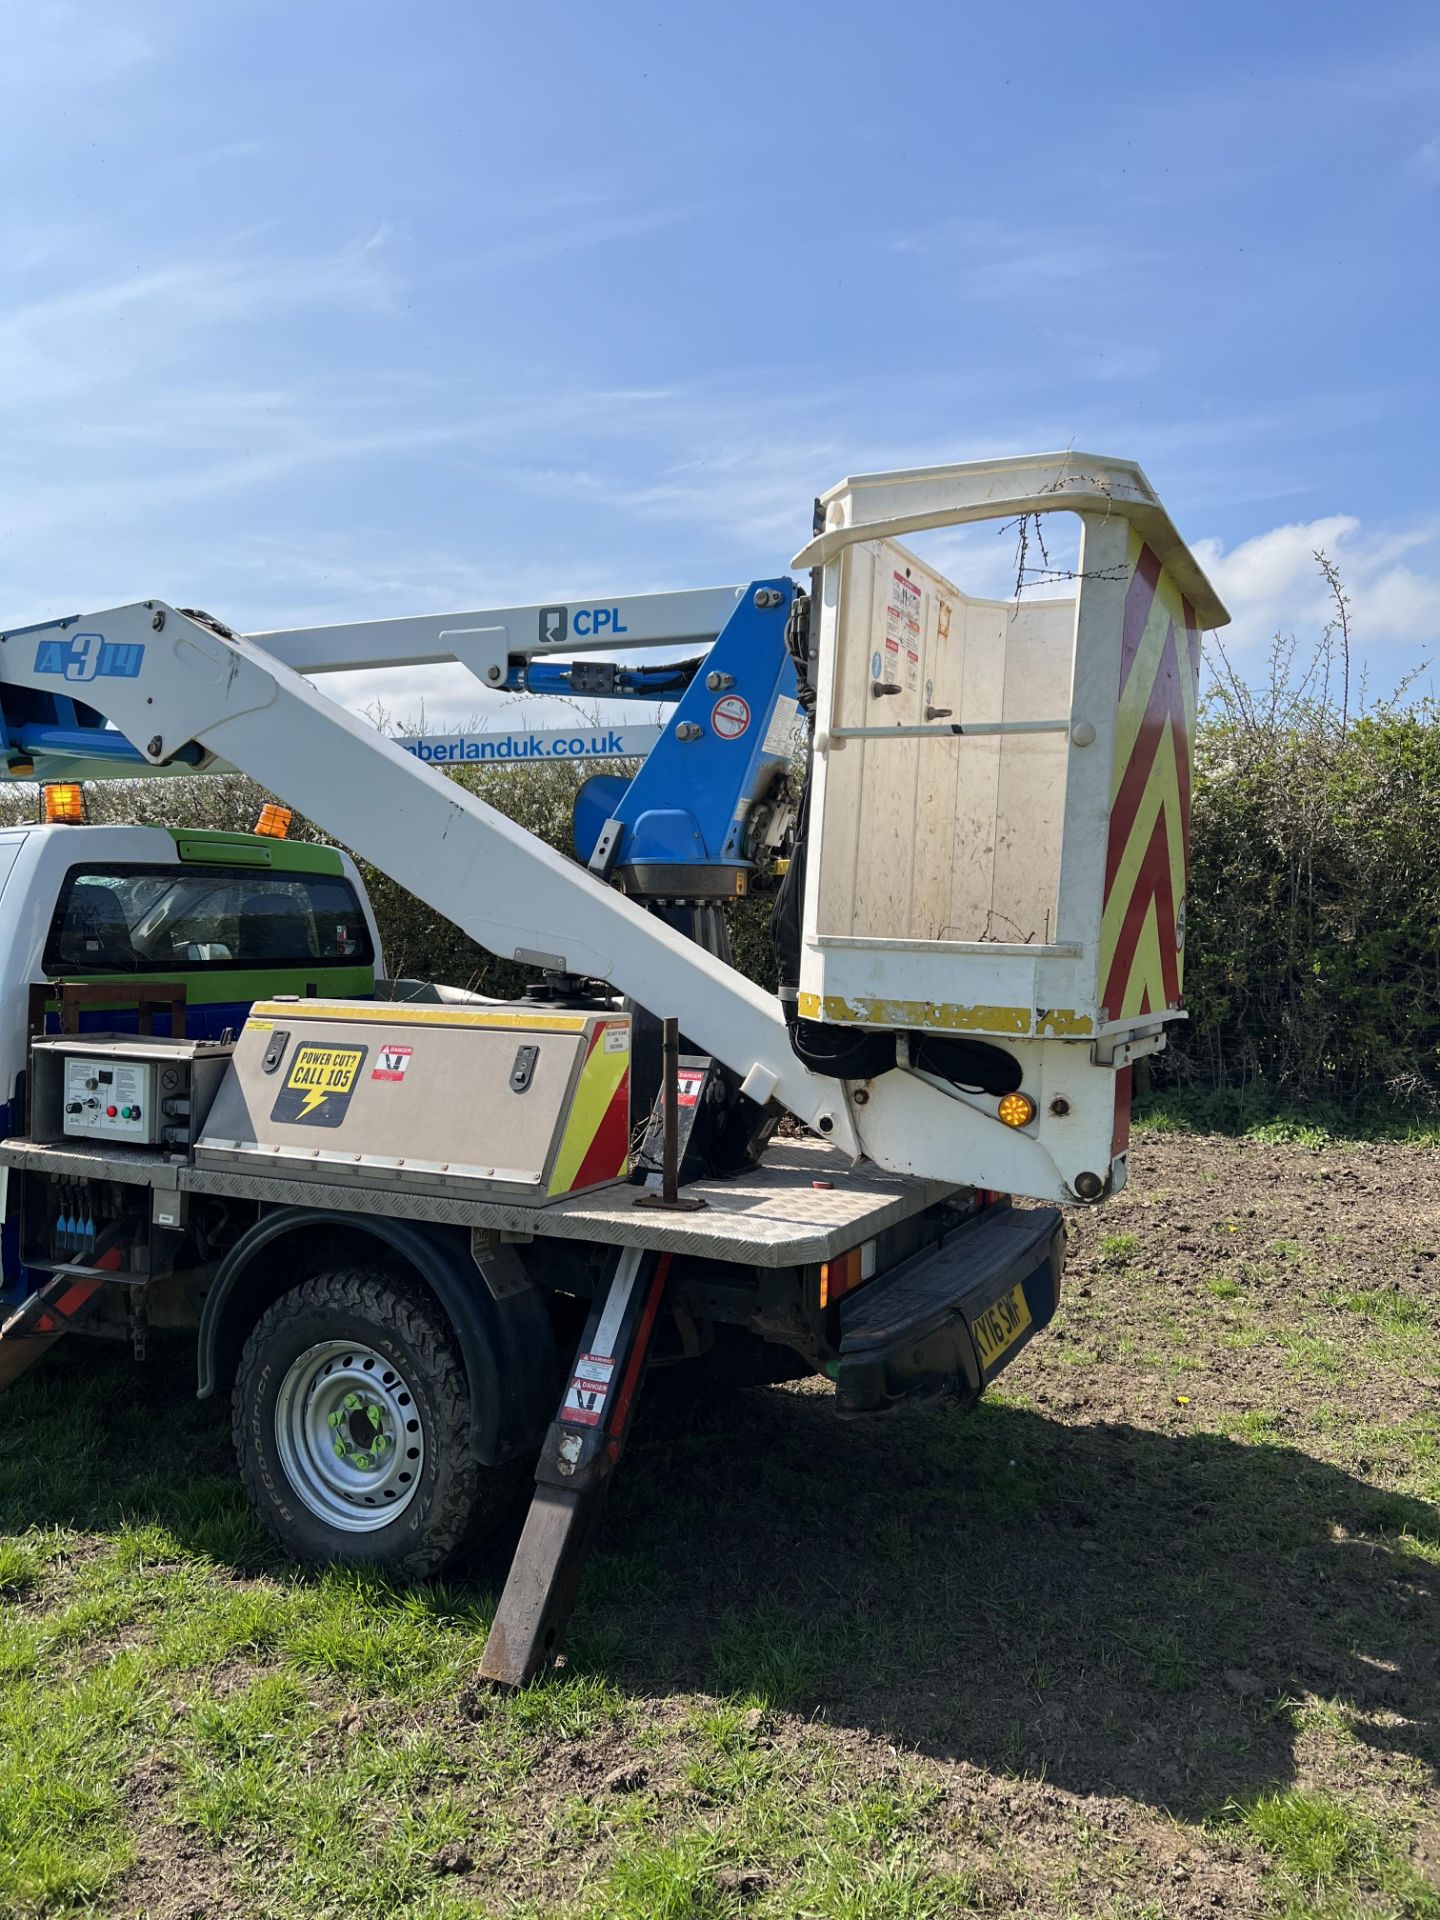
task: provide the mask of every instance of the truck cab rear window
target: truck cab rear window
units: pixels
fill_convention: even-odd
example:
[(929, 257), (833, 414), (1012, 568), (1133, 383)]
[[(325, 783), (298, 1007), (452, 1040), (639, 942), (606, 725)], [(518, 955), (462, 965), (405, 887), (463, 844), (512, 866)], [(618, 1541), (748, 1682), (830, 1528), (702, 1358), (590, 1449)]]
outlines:
[(73, 868), (65, 879), (47, 941), (43, 964), (50, 975), (102, 974), (303, 967), (316, 964), (363, 965), (373, 960), (372, 942), (354, 889), (343, 876), (293, 873), (275, 874), (189, 866)]

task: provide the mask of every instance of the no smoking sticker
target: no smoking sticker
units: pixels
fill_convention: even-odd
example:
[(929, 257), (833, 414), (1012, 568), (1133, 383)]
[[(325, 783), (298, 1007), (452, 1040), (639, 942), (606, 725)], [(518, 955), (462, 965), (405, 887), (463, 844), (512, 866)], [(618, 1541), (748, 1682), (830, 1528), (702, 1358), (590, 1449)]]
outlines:
[(413, 1050), (411, 1046), (386, 1044), (381, 1047), (376, 1065), (371, 1076), (373, 1080), (397, 1082), (403, 1080), (410, 1064)]
[(712, 710), (712, 727), (717, 736), (727, 739), (740, 738), (749, 728), (751, 717), (749, 703), (739, 694), (727, 694), (717, 701)]

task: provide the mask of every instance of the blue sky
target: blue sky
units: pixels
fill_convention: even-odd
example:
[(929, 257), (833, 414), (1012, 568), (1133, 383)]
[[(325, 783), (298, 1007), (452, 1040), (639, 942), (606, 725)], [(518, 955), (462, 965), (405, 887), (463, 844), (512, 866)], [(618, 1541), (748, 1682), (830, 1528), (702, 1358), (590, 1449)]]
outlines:
[[(0, 129), (0, 612), (8, 624), (149, 595), (204, 606), (242, 628), (743, 579), (781, 570), (807, 534), (811, 496), (848, 472), (1069, 445), (1139, 458), (1232, 607), (1240, 661), (1256, 662), (1277, 627), (1313, 634), (1325, 616), (1311, 549), (1327, 547), (1350, 584), (1358, 646), (1378, 687), (1440, 652), (1440, 374), (1440, 16), (1432, 4), (1181, 4), (1103, 12), (1066, 5), (728, 5), (722, 8), (356, 0), (2, 0), (6, 86)], [(960, 584), (1002, 590), (1012, 553), (985, 533), (952, 548)], [(435, 720), (467, 704), (439, 669), (384, 690), (401, 715), (423, 695)]]

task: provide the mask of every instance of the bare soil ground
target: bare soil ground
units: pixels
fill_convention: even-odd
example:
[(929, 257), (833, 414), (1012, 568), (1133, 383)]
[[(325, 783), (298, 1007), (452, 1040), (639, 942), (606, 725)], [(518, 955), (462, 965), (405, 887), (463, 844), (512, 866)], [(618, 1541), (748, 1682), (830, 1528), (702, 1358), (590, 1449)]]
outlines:
[(1278, 1146), (1174, 1133), (1138, 1137), (1126, 1196), (1075, 1221), (1062, 1312), (978, 1410), (839, 1423), (823, 1382), (726, 1394), (690, 1374), (657, 1375), (607, 1514), (564, 1671), (517, 1702), (467, 1685), (504, 1568), (505, 1542), (462, 1583), (412, 1594), (346, 1575), (296, 1575), (269, 1558), (228, 1476), (222, 1413), (189, 1402), (183, 1354), (135, 1383), (122, 1363), (62, 1352), (8, 1398), (0, 1490), (0, 1628), (0, 1911), (148, 1916), (299, 1914), (781, 1916), (922, 1920), (969, 1912), (1066, 1920), (1274, 1914), (1316, 1920), (1440, 1917), (1440, 1151), (1404, 1146)]

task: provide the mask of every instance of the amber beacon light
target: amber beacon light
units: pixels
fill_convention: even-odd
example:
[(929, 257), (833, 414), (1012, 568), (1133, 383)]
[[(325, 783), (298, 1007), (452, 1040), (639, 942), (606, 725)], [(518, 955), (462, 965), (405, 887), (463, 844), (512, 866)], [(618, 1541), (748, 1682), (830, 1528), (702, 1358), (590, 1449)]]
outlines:
[(86, 803), (82, 787), (77, 783), (46, 784), (43, 790), (43, 822), (48, 825), (59, 824), (82, 825), (87, 823)]

